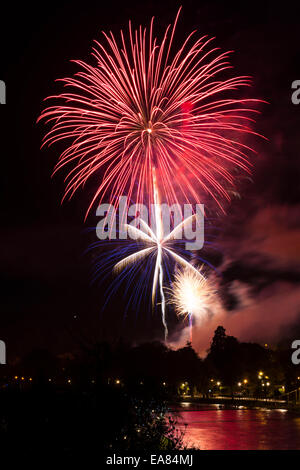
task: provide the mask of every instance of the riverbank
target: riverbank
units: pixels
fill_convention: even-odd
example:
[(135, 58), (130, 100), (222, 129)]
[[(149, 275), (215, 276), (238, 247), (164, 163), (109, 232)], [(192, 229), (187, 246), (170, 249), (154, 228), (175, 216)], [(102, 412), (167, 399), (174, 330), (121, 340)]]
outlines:
[(243, 397), (220, 397), (207, 398), (193, 397), (185, 397), (180, 400), (176, 400), (169, 403), (170, 408), (179, 410), (184, 409), (188, 406), (197, 410), (197, 405), (206, 405), (215, 404), (220, 406), (220, 408), (246, 408), (251, 409), (255, 408), (278, 409), (283, 409), (290, 410), (295, 412), (300, 413), (300, 403), (287, 402), (287, 401), (278, 399)]

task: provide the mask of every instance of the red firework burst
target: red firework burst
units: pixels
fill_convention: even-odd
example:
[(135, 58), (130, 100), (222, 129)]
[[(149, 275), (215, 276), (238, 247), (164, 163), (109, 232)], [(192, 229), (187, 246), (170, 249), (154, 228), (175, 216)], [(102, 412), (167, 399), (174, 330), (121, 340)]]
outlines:
[(62, 79), (63, 84), (71, 90), (49, 98), (59, 103), (45, 109), (38, 120), (43, 119), (53, 126), (44, 138), (43, 145), (50, 145), (63, 139), (69, 143), (60, 157), (54, 172), (67, 167), (65, 197), (70, 197), (93, 175), (99, 175), (99, 183), (88, 209), (96, 202), (102, 202), (104, 197), (116, 206), (118, 196), (126, 194), (138, 203), (153, 202), (152, 167), (156, 167), (162, 199), (170, 204), (177, 202), (183, 197), (185, 202), (201, 202), (204, 190), (222, 207), (222, 200), (230, 198), (229, 191), (234, 185), (234, 171), (238, 168), (249, 173), (248, 153), (253, 150), (241, 142), (241, 133), (253, 133), (249, 124), (256, 100), (226, 98), (224, 93), (249, 84), (249, 77), (241, 76), (222, 80), (218, 78), (221, 72), (229, 68), (228, 53), (220, 53), (217, 48), (208, 48), (211, 40), (206, 37), (194, 39), (194, 32), (189, 35), (176, 53), (172, 53), (172, 44), (179, 11), (173, 25), (168, 27), (160, 44), (153, 34), (153, 18), (150, 24), (149, 32), (141, 27), (133, 31), (130, 22), (128, 38), (121, 31), (119, 44), (112, 33), (104, 35), (109, 47), (97, 42), (92, 52), (97, 64), (91, 65), (81, 61), (74, 61), (81, 67), (81, 71), (71, 78)]

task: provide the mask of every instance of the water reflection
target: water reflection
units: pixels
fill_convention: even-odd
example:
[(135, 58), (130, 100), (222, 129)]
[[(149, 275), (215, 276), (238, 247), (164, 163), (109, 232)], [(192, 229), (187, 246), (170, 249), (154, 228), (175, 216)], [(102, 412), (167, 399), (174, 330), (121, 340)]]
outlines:
[[(180, 430), (186, 428), (184, 442), (189, 447), (195, 447), (205, 450), (278, 450), (296, 449), (300, 451), (300, 416), (283, 409), (272, 410), (262, 409), (248, 409), (242, 406), (232, 409), (219, 405), (204, 405), (198, 406), (195, 410), (195, 406), (186, 402), (181, 404), (181, 409), (178, 416), (179, 426)], [(188, 410), (192, 406), (192, 410)]]

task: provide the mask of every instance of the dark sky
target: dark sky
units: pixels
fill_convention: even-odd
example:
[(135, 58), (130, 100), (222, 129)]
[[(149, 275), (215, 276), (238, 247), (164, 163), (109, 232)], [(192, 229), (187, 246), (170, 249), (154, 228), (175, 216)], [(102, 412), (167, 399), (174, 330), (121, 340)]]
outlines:
[[(155, 15), (158, 34), (172, 21), (180, 4), (183, 8), (176, 35), (180, 40), (193, 29), (216, 38), (216, 44), (224, 50), (235, 50), (232, 60), (237, 74), (252, 75), (254, 83), (252, 94), (270, 103), (261, 107), (256, 129), (270, 140), (257, 142), (258, 155), (255, 159), (252, 181), (241, 182), (241, 198), (234, 199), (226, 217), (221, 221), (222, 229), (220, 240), (224, 257), (219, 262), (223, 276), (220, 287), (223, 298), (222, 320), (240, 339), (264, 341), (260, 331), (272, 324), (270, 340), (277, 341), (294, 334), (299, 323), (300, 304), (299, 285), (300, 276), (299, 153), (300, 106), (291, 103), (291, 82), (300, 78), (299, 3), (295, 2), (254, 1), (232, 2), (203, 1), (93, 2), (65, 2), (9, 4), (2, 7), (0, 79), (7, 83), (7, 104), (0, 107), (1, 131), (1, 260), (0, 339), (6, 340), (9, 359), (36, 347), (45, 347), (61, 352), (75, 348), (81, 339), (110, 338), (122, 336), (135, 340), (159, 337), (162, 333), (159, 318), (142, 312), (137, 316), (132, 312), (123, 322), (123, 300), (116, 301), (100, 316), (100, 310), (105, 294), (101, 286), (91, 285), (91, 259), (83, 254), (90, 241), (85, 230), (95, 221), (83, 221), (92, 186), (81, 192), (70, 202), (60, 203), (63, 192), (63, 174), (51, 180), (51, 172), (59, 153), (55, 146), (48, 151), (39, 151), (44, 128), (35, 124), (44, 98), (59, 89), (53, 80), (75, 73), (71, 58), (88, 61), (93, 39), (99, 39), (102, 30), (111, 30), (116, 33), (132, 19), (135, 24), (147, 25)], [(207, 342), (199, 329), (199, 351)], [(213, 332), (211, 327), (205, 333), (209, 339)]]

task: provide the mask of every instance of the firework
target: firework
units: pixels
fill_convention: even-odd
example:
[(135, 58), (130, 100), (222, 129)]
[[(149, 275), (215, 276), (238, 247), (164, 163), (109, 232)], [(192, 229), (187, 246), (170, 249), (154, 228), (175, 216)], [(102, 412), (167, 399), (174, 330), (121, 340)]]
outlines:
[(172, 294), (170, 302), (175, 306), (175, 310), (178, 316), (186, 318), (188, 317), (190, 330), (190, 340), (192, 340), (192, 320), (193, 316), (197, 320), (203, 320), (210, 310), (215, 299), (215, 289), (205, 276), (194, 268), (193, 270), (188, 267), (184, 271), (180, 271), (176, 273), (171, 292)]
[(60, 156), (54, 172), (64, 169), (66, 173), (66, 188), (64, 197), (69, 198), (93, 176), (98, 179), (87, 213), (95, 203), (101, 203), (105, 198), (115, 206), (120, 195), (125, 194), (137, 203), (153, 203), (152, 167), (156, 167), (157, 177), (163, 200), (170, 204), (181, 201), (194, 203), (202, 201), (204, 193), (208, 194), (222, 207), (234, 186), (234, 174), (237, 168), (249, 173), (248, 155), (253, 150), (241, 142), (243, 133), (251, 133), (250, 123), (254, 105), (259, 100), (235, 99), (225, 94), (250, 84), (249, 77), (241, 76), (222, 80), (219, 75), (231, 67), (228, 60), (229, 52), (220, 53), (217, 48), (210, 48), (211, 39), (204, 36), (195, 40), (195, 31), (189, 35), (178, 50), (174, 51), (173, 40), (180, 9), (173, 25), (168, 27), (160, 43), (154, 36), (152, 20), (148, 31), (141, 27), (134, 31), (130, 23), (127, 37), (121, 30), (119, 42), (112, 33), (103, 33), (107, 45), (97, 42), (93, 49), (94, 65), (79, 61), (74, 62), (82, 69), (72, 77), (61, 80), (67, 90), (60, 94), (48, 98), (54, 99), (54, 104), (46, 108), (39, 118), (50, 124), (51, 128), (44, 138), (43, 145), (48, 146), (64, 140), (67, 146)]
[(125, 257), (114, 266), (114, 271), (119, 272), (128, 267), (146, 258), (151, 255), (155, 254), (155, 265), (152, 286), (152, 305), (154, 302), (159, 284), (159, 289), (161, 301), (162, 321), (165, 332), (165, 340), (167, 337), (168, 331), (165, 314), (165, 309), (166, 305), (163, 285), (164, 279), (163, 260), (163, 256), (171, 257), (175, 263), (187, 268), (193, 272), (198, 273), (196, 269), (184, 258), (175, 251), (170, 246), (175, 237), (177, 232), (183, 228), (186, 224), (190, 223), (197, 216), (193, 215), (183, 221), (178, 225), (168, 234), (164, 234), (158, 185), (157, 185), (155, 169), (153, 167), (153, 176), (154, 211), (156, 232), (154, 232), (146, 222), (140, 219), (141, 229), (127, 224), (123, 224), (130, 235), (148, 245), (146, 248), (137, 251), (130, 255)]

